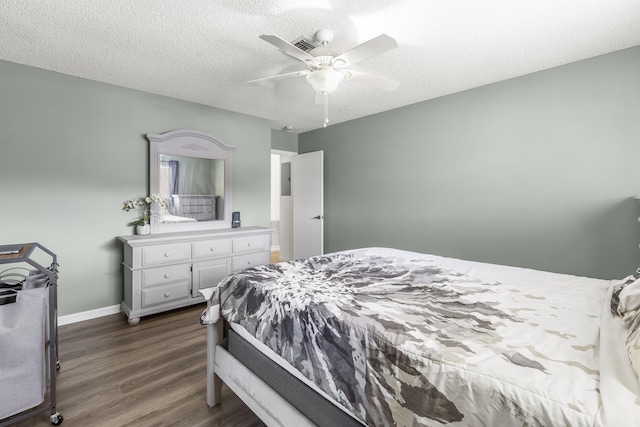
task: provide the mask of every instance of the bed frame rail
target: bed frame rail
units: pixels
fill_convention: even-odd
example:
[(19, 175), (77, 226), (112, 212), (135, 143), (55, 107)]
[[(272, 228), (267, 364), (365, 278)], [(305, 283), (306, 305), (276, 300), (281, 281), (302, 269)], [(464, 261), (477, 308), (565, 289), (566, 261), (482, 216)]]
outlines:
[(201, 323), (207, 325), (207, 404), (211, 407), (221, 404), (221, 389), (223, 382), (268, 426), (290, 426), (311, 427), (315, 425), (305, 416), (250, 370), (229, 353), (223, 346), (223, 321), (219, 314), (220, 306), (211, 302), (216, 289), (210, 288), (199, 291), (207, 302), (207, 307), (201, 318)]

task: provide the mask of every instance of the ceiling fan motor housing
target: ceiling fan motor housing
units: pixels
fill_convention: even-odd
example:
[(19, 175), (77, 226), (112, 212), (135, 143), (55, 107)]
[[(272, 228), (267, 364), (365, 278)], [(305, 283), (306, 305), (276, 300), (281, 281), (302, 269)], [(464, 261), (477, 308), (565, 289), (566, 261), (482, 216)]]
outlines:
[(330, 68), (334, 66), (334, 56), (328, 55), (322, 55), (320, 56), (316, 56), (307, 63), (308, 67), (313, 71), (320, 69), (325, 69)]

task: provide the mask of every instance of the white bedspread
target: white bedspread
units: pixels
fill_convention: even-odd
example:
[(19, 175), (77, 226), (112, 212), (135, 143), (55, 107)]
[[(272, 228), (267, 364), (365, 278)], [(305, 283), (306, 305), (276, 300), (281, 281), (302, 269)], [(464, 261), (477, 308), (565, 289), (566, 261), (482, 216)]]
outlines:
[(615, 282), (458, 260), (383, 248), (366, 248), (270, 266), (252, 268), (232, 276), (221, 285), (222, 313), (227, 320), (242, 326), (313, 383), (356, 416), (371, 425), (480, 426), (635, 426), (640, 418), (638, 386), (625, 353), (623, 324), (608, 315), (610, 288)]

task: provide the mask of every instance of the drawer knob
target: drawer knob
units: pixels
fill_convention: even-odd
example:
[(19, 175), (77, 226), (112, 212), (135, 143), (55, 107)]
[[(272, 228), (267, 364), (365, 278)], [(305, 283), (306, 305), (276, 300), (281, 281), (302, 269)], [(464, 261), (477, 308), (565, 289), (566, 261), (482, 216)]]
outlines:
[(250, 246), (251, 248), (252, 244), (250, 242), (247, 244), (249, 248)]
[(247, 262), (248, 265), (251, 265), (251, 261), (249, 259)]
[(166, 257), (170, 257), (170, 253), (169, 252), (165, 252), (164, 256)]
[(168, 274), (167, 272), (164, 276), (165, 278), (169, 278), (170, 276), (169, 272)]
[(215, 247), (211, 247), (210, 250), (212, 252), (216, 251), (215, 250)]
[(167, 298), (170, 296), (170, 292), (165, 292), (164, 297), (168, 297)]

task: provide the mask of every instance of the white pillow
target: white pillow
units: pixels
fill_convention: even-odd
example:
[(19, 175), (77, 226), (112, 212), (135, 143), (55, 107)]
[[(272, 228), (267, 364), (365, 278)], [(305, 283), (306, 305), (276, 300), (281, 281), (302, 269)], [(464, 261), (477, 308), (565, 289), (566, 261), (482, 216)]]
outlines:
[(611, 312), (616, 315), (622, 318), (624, 314), (619, 311), (618, 309), (620, 302), (620, 294), (627, 286), (632, 284), (636, 282), (636, 278), (632, 275), (618, 281), (613, 287), (610, 304)]
[(626, 344), (627, 352), (633, 368), (640, 382), (640, 315), (636, 311), (636, 315), (627, 323), (627, 319), (625, 317), (625, 322), (628, 328), (628, 332)]
[[(626, 346), (629, 360), (640, 381), (640, 280), (632, 280), (626, 279), (623, 283), (616, 285), (617, 295), (617, 306), (616, 311), (623, 319), (627, 328), (627, 335)], [(612, 301), (612, 310), (614, 306), (614, 301)]]
[[(620, 316), (625, 317), (629, 314), (634, 315), (632, 314), (640, 309), (640, 279), (639, 279), (625, 285), (618, 295), (619, 300), (617, 310)], [(625, 318), (625, 324), (627, 321)]]

